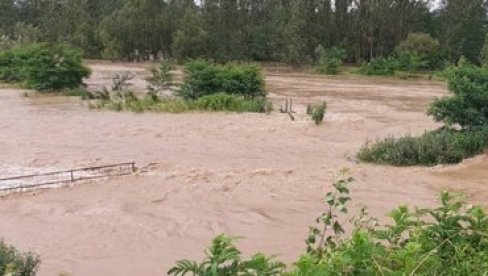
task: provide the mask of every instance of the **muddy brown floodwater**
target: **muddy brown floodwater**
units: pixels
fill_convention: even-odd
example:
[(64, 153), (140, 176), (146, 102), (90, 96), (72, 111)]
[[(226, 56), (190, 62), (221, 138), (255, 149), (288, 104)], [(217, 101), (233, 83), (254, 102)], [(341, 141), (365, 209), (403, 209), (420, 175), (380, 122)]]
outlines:
[[(421, 133), (436, 126), (425, 114), (425, 108), (433, 98), (446, 95), (446, 85), (439, 82), (339, 76), (325, 77), (296, 72), (284, 72), (270, 69), (266, 71), (266, 84), (277, 106), (287, 97), (295, 97), (296, 121), (292, 122), (286, 115), (275, 112), (270, 115), (258, 114), (140, 114), (91, 111), (79, 100), (60, 97), (22, 97), (23, 90), (0, 89), (0, 175), (12, 175), (35, 171), (45, 171), (111, 163), (134, 161), (147, 172), (137, 175), (54, 189), (11, 195), (0, 199), (0, 237), (22, 249), (31, 249), (43, 256), (39, 275), (57, 275), (64, 272), (73, 275), (162, 275), (177, 260), (183, 258), (201, 259), (203, 250), (216, 234), (225, 233), (246, 237), (238, 245), (247, 254), (257, 251), (278, 255), (280, 259), (291, 263), (303, 250), (308, 227), (321, 212), (322, 200), (334, 172), (347, 166), (356, 180), (352, 190), (353, 206), (367, 205), (373, 215), (383, 218), (390, 209), (400, 204), (432, 205), (439, 190), (448, 189), (467, 193), (473, 201), (486, 205), (488, 193), (488, 156), (482, 155), (455, 166), (398, 168), (355, 163), (355, 153), (367, 140), (393, 135)], [(91, 63), (94, 75), (88, 82), (91, 86), (109, 85), (112, 72), (130, 70), (136, 72), (135, 87), (144, 88), (144, 65)], [(330, 104), (324, 125), (316, 128), (304, 114), (305, 104), (323, 100)]]

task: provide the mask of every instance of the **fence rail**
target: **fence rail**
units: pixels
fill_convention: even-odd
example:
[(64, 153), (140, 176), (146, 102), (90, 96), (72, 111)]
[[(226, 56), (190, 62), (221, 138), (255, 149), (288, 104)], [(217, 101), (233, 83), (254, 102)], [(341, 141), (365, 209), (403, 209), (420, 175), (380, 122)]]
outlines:
[(135, 162), (126, 163), (112, 164), (103, 166), (89, 167), (69, 170), (35, 174), (3, 178), (0, 178), (0, 192), (6, 192), (18, 190), (31, 189), (60, 184), (64, 184), (84, 180), (90, 180), (115, 176), (120, 176), (133, 174), (136, 170)]

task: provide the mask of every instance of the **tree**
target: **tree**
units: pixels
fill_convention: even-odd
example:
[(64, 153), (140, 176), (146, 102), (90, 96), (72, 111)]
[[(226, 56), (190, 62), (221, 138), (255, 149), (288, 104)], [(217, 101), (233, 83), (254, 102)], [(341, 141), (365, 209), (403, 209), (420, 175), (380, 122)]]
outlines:
[(439, 18), (441, 31), (441, 44), (445, 46), (448, 51), (453, 62), (457, 62), (461, 56), (464, 56), (473, 63), (477, 63), (480, 52), (483, 46), (486, 31), (484, 25), (487, 20), (487, 1), (483, 0), (443, 0)]
[(413, 62), (413, 69), (436, 69), (442, 66), (442, 58), (443, 58), (439, 41), (433, 38), (429, 34), (423, 33), (410, 33), (405, 40), (398, 45), (396, 49), (400, 57), (407, 57), (412, 64)]
[(454, 126), (458, 125), (463, 129), (470, 129), (480, 127), (488, 126), (488, 69), (484, 68), (477, 68), (472, 65), (464, 65), (454, 70), (449, 77), (449, 86), (452, 96), (439, 99), (432, 104), (428, 112), (429, 115), (433, 116), (436, 121), (441, 121), (450, 126)]
[(193, 7), (186, 8), (182, 19), (182, 23), (173, 35), (173, 41), (171, 47), (173, 56), (179, 61), (183, 61), (204, 56), (206, 43), (208, 34), (202, 27), (201, 19)]

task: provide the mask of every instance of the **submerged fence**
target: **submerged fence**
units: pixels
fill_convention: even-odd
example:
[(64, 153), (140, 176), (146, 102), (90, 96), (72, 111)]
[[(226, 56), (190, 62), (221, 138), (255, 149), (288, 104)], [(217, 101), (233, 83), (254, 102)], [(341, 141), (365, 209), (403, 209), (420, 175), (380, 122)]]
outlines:
[(136, 170), (134, 161), (129, 163), (123, 163), (92, 167), (88, 167), (70, 170), (35, 174), (19, 176), (4, 178), (0, 178), (0, 192), (18, 191), (55, 185), (60, 185), (83, 180), (90, 180), (115, 176), (120, 176), (133, 174)]

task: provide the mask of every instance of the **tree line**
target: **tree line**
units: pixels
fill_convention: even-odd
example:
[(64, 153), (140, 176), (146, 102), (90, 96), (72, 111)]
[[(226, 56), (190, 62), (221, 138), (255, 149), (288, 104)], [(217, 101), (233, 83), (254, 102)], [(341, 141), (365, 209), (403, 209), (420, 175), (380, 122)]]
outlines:
[(472, 62), (479, 63), (484, 56), (483, 52), (486, 30), (488, 0), (344, 0), (119, 0), (0, 0), (0, 49), (19, 43), (42, 42), (66, 43), (80, 48), (86, 58), (141, 60), (170, 57), (179, 60), (202, 58), (223, 62), (235, 60), (302, 64), (317, 61), (316, 49), (320, 46), (326, 49), (337, 47), (344, 49), (347, 62), (357, 63), (391, 55), (397, 46), (412, 33), (425, 33), (439, 41), (440, 51), (447, 61), (457, 62), (462, 55)]

